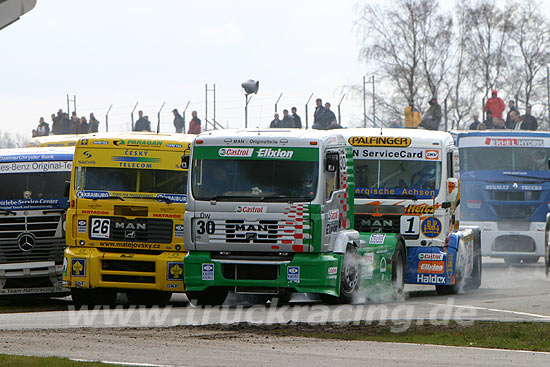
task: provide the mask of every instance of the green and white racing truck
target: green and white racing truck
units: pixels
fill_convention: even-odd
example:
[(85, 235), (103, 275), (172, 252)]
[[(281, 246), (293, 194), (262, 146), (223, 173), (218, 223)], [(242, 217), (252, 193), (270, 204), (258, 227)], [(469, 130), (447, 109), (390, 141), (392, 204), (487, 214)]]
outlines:
[[(229, 290), (239, 293), (257, 294), (287, 301), (293, 292), (318, 294), (327, 303), (348, 303), (353, 301), (361, 286), (380, 289), (382, 284), (396, 294), (403, 291), (404, 250), (398, 237), (376, 233), (362, 236), (354, 228), (354, 179), (352, 151), (340, 134), (319, 131), (271, 130), (235, 130), (213, 131), (199, 135), (193, 145), (190, 165), (189, 186), (185, 217), (185, 247), (189, 252), (185, 258), (184, 275), (186, 290), (190, 299), (197, 304), (222, 304)], [(401, 265), (401, 275), (395, 273), (395, 262)]]

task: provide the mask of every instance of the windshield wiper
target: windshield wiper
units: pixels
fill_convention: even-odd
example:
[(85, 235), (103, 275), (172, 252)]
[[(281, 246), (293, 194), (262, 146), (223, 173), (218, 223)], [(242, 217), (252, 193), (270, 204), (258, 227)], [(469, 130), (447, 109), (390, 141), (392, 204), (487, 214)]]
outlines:
[(132, 196), (129, 198), (146, 199), (151, 199), (159, 201), (163, 201), (167, 203), (172, 203), (172, 200), (167, 197), (160, 197), (142, 196)]
[(123, 201), (125, 201), (122, 197), (118, 196), (107, 196), (109, 197), (104, 197), (88, 198), (86, 199), (99, 200), (106, 200), (115, 199)]
[(291, 196), (283, 195), (273, 195), (271, 196), (265, 196), (259, 197), (260, 201), (268, 201), (273, 200), (284, 199), (285, 202), (292, 201), (292, 202), (299, 201), (310, 201), (312, 200), (306, 197)]
[(16, 212), (11, 210), (1, 209), (0, 212), (0, 214), (10, 215), (14, 215), (15, 217), (16, 213)]
[(373, 199), (375, 198), (379, 198), (400, 199), (407, 199), (418, 200), (418, 198), (414, 195), (403, 195), (398, 194), (394, 195), (377, 195), (377, 197), (368, 197)]
[(260, 201), (262, 197), (258, 196), (252, 196), (232, 195), (219, 195), (209, 198), (202, 199), (202, 200), (217, 201), (222, 201), (238, 199), (252, 201)]

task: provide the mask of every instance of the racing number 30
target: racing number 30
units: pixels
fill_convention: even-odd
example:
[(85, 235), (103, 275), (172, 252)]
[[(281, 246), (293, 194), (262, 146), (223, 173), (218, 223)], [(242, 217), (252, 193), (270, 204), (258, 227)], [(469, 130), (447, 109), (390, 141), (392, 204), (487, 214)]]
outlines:
[(199, 220), (197, 223), (197, 232), (198, 234), (202, 234), (206, 233), (209, 234), (213, 234), (215, 231), (215, 224), (213, 221), (209, 221)]

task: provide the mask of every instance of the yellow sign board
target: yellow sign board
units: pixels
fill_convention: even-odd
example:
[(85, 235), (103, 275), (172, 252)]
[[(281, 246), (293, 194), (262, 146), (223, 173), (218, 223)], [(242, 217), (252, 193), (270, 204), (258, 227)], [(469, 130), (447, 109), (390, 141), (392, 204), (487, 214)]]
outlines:
[(411, 143), (411, 139), (407, 137), (397, 137), (375, 136), (371, 136), (365, 137), (359, 136), (355, 136), (348, 139), (349, 144), (353, 146), (362, 146), (385, 147), (408, 147)]

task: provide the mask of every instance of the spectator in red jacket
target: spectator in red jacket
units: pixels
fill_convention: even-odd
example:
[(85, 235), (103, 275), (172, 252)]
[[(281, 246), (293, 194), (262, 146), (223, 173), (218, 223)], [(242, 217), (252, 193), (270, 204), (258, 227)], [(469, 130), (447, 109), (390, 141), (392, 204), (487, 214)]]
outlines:
[(189, 124), (188, 134), (200, 134), (201, 132), (201, 121), (197, 116), (197, 111), (192, 111), (192, 119)]
[(502, 118), (502, 114), (505, 109), (505, 104), (503, 100), (501, 98), (497, 97), (497, 90), (493, 90), (492, 93), (492, 97), (488, 99), (485, 105), (485, 110), (486, 112), (490, 110), (491, 111), (494, 118), (498, 118), (500, 119)]

